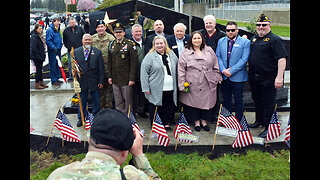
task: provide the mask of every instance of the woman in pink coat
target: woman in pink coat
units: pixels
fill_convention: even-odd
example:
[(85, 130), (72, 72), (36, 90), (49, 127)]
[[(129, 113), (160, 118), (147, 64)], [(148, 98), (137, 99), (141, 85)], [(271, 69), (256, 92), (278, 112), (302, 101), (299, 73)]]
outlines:
[[(195, 130), (199, 132), (201, 128), (200, 129), (201, 124), (205, 131), (210, 131), (206, 121), (213, 117), (212, 109), (215, 105), (216, 100), (217, 96), (217, 84), (222, 82), (222, 77), (219, 70), (218, 60), (213, 50), (205, 44), (203, 37), (201, 33), (196, 31), (197, 32), (192, 33), (191, 37), (187, 44), (185, 49), (180, 56), (178, 63), (178, 85), (180, 93), (179, 101), (181, 102), (184, 109), (184, 113), (187, 120), (195, 123)], [(183, 85), (187, 82), (189, 85), (187, 88)]]

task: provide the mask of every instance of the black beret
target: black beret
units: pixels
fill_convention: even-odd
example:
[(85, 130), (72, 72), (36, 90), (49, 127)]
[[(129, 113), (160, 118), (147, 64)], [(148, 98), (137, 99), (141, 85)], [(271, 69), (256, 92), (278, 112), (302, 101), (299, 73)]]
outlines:
[(133, 132), (132, 124), (126, 115), (119, 110), (113, 109), (105, 109), (96, 114), (93, 120), (91, 128), (90, 137), (96, 144), (100, 144), (107, 145), (119, 150), (129, 150), (132, 146), (135, 138)]
[(270, 22), (270, 19), (266, 16), (263, 14), (262, 14), (258, 17), (257, 22)]
[(96, 23), (96, 29), (97, 27), (97, 26), (101, 24), (105, 25), (105, 24), (104, 20), (97, 20)]
[(124, 31), (125, 30), (125, 26), (121, 23), (118, 22), (113, 25), (113, 29), (114, 33), (116, 30), (120, 30)]

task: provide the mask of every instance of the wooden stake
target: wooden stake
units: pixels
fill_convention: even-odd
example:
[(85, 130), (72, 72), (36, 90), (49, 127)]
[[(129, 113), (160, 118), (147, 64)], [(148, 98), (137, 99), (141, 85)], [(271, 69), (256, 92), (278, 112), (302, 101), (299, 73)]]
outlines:
[[(221, 113), (222, 104), (220, 104), (220, 107), (218, 117), (216, 128), (217, 129), (219, 123), (220, 111)], [(214, 149), (216, 138), (216, 134), (215, 132), (213, 144), (212, 151), (214, 151)]]
[(156, 107), (153, 119), (152, 127), (150, 133), (149, 139), (147, 147), (147, 153), (148, 151), (149, 146), (152, 133), (153, 126), (155, 117), (157, 112), (157, 105)]

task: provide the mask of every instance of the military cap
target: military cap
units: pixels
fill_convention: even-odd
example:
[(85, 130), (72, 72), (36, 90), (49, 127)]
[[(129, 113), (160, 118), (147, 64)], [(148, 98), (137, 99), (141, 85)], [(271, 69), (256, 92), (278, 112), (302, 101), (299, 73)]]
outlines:
[(96, 114), (93, 120), (91, 128), (90, 137), (96, 144), (101, 144), (110, 146), (118, 150), (129, 150), (132, 146), (135, 138), (133, 132), (132, 124), (126, 115), (119, 110), (113, 109), (105, 109)]
[(113, 27), (113, 31), (115, 32), (120, 30), (125, 31), (125, 26), (121, 23), (118, 22), (114, 24)]
[(101, 24), (105, 25), (105, 24), (104, 20), (97, 20), (96, 23), (96, 29), (97, 27), (97, 26)]
[(258, 17), (257, 22), (270, 22), (270, 19), (266, 16), (263, 14), (262, 14)]

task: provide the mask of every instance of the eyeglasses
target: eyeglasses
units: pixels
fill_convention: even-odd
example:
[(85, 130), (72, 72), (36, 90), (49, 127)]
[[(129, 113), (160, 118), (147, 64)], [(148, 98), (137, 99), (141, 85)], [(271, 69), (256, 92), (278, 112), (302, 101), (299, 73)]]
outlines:
[(226, 32), (231, 32), (229, 31), (234, 32), (237, 30), (235, 29), (226, 29)]
[(257, 27), (261, 27), (259, 26), (265, 27), (270, 24), (256, 24)]

